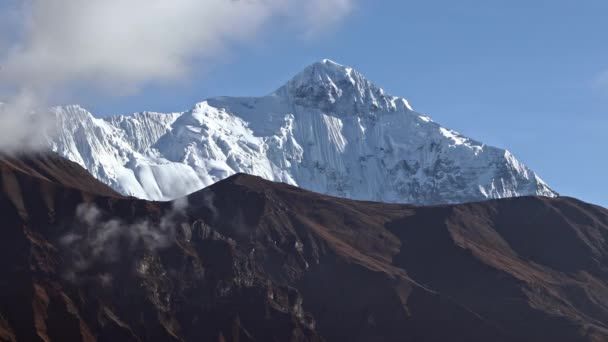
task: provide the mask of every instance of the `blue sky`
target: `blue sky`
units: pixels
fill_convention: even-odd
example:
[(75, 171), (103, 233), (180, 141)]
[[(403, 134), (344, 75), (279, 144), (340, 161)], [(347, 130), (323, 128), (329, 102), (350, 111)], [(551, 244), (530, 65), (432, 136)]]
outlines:
[(129, 96), (103, 96), (86, 88), (67, 97), (103, 115), (144, 110), (167, 111), (186, 110), (196, 102), (216, 95), (264, 95), (278, 87), (308, 64), (326, 57), (354, 67), (391, 94), (407, 98), (416, 110), (425, 113), (444, 126), (486, 143), (506, 148), (537, 172), (559, 193), (608, 207), (608, 156), (606, 138), (608, 134), (608, 46), (606, 36), (608, 32), (608, 0), (569, 1), (563, 0), (460, 1), (436, 0), (414, 1), (355, 1), (354, 9), (341, 22), (311, 36), (299, 34), (284, 26), (286, 21), (274, 19), (254, 38), (233, 43), (218, 53), (221, 57), (211, 62), (204, 60), (195, 64), (188, 77), (172, 82), (146, 86)]

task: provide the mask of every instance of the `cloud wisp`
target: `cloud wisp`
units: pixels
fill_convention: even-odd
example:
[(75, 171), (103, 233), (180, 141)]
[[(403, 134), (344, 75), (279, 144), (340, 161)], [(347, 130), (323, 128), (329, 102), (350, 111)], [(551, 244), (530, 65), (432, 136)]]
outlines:
[(296, 21), (299, 28), (307, 34), (314, 34), (338, 22), (352, 10), (352, 0), (313, 0), (309, 1), (283, 0), (105, 0), (53, 0), (31, 0), (22, 6), (23, 26), (15, 29), (21, 38), (14, 43), (3, 58), (4, 73), (2, 78), (5, 82), (34, 89), (73, 82), (92, 82), (104, 86), (137, 87), (148, 82), (172, 81), (185, 76), (194, 61), (215, 61), (234, 43), (254, 40), (269, 20), (275, 16), (282, 16), (291, 22)]
[(85, 274), (97, 265), (107, 265), (125, 261), (136, 250), (152, 253), (168, 247), (174, 242), (180, 228), (180, 218), (187, 208), (187, 198), (172, 202), (172, 209), (163, 215), (158, 222), (143, 220), (133, 223), (128, 223), (116, 218), (107, 218), (103, 211), (95, 205), (90, 203), (84, 203), (78, 206), (75, 214), (78, 225), (59, 239), (59, 244), (67, 255), (68, 264), (65, 273), (66, 278), (76, 282), (80, 281), (86, 278)]
[(0, 103), (0, 152), (9, 153), (23, 151), (33, 151), (38, 150), (47, 146), (48, 142), (46, 137), (51, 136), (55, 133), (56, 128), (52, 116), (46, 114), (47, 109), (41, 106), (44, 101), (41, 94), (35, 94), (27, 90), (22, 90), (17, 94), (12, 96), (11, 101), (7, 103)]
[(608, 71), (604, 71), (597, 76), (594, 81), (594, 85), (598, 88), (604, 90), (608, 90)]

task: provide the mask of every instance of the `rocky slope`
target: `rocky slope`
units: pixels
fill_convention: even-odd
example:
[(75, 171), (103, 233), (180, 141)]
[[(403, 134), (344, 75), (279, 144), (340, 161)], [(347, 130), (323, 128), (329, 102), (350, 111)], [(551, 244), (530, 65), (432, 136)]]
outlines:
[(439, 125), (426, 116), (414, 111), (405, 99), (389, 95), (355, 70), (328, 60), (324, 60), (308, 67), (283, 86), (268, 96), (252, 98), (221, 97), (198, 103), (191, 111), (170, 114), (146, 113), (100, 119), (78, 106), (54, 108), (59, 134), (51, 143), (52, 149), (61, 155), (80, 164), (98, 179), (124, 194), (152, 200), (166, 200), (181, 197), (239, 172), (257, 175), (269, 180), (285, 182), (316, 192), (353, 199), (401, 203), (426, 204), (456, 203), (528, 195), (552, 196), (556, 195), (535, 173), (516, 159), (510, 152), (475, 141)]
[(43, 160), (4, 157), (0, 162), (0, 212), (2, 216), (0, 247), (0, 340), (13, 341), (318, 341), (605, 341), (608, 337), (608, 210), (568, 198), (521, 197), (466, 204), (426, 207), (354, 201), (325, 196), (249, 175), (236, 175), (173, 203), (150, 202), (118, 196), (90, 177), (78, 176), (77, 165), (46, 155)]

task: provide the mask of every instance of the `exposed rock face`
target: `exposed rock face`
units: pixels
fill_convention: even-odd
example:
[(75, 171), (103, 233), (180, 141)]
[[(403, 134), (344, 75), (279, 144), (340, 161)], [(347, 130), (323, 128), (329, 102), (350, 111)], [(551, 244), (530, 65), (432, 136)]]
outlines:
[(516, 159), (509, 151), (485, 145), (439, 125), (426, 116), (414, 111), (405, 99), (389, 95), (355, 70), (324, 59), (308, 67), (283, 86), (268, 96), (252, 98), (225, 97), (208, 99), (187, 112), (170, 114), (146, 113), (98, 119), (84, 109), (76, 106), (56, 108), (59, 136), (51, 143), (53, 150), (86, 168), (98, 179), (124, 194), (146, 199), (165, 200), (179, 198), (239, 172), (257, 175), (269, 180), (284, 182), (320, 193), (353, 199), (400, 203), (427, 204), (461, 203), (486, 199), (531, 195), (552, 196), (556, 195), (536, 174)]
[(216, 184), (175, 203), (150, 202), (117, 196), (92, 178), (67, 176), (81, 173), (74, 165), (48, 155), (42, 162), (5, 158), (0, 162), (0, 212), (3, 217), (0, 250), (0, 339), (34, 341), (201, 341), (265, 341), (269, 340), (386, 341), (602, 341), (608, 338), (608, 210), (568, 198), (523, 197), (467, 204), (426, 207), (354, 201), (325, 196), (240, 173)]

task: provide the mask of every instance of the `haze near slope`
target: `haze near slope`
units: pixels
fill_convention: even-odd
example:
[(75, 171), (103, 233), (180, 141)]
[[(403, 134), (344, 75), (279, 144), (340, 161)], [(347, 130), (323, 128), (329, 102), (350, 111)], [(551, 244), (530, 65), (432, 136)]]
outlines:
[(321, 193), (360, 200), (422, 204), (455, 203), (527, 195), (556, 196), (554, 192), (532, 171), (520, 162), (508, 151), (483, 144), (440, 126), (428, 117), (414, 111), (405, 99), (388, 95), (355, 70), (328, 60), (324, 60), (308, 67), (270, 95), (262, 97), (227, 97), (213, 98), (197, 104), (190, 111), (170, 114), (144, 113), (100, 119), (78, 106), (55, 108), (60, 134), (51, 144), (53, 150), (83, 166), (99, 179), (123, 194), (154, 200), (174, 199), (192, 192), (239, 172), (257, 175), (270, 180), (283, 182)]

